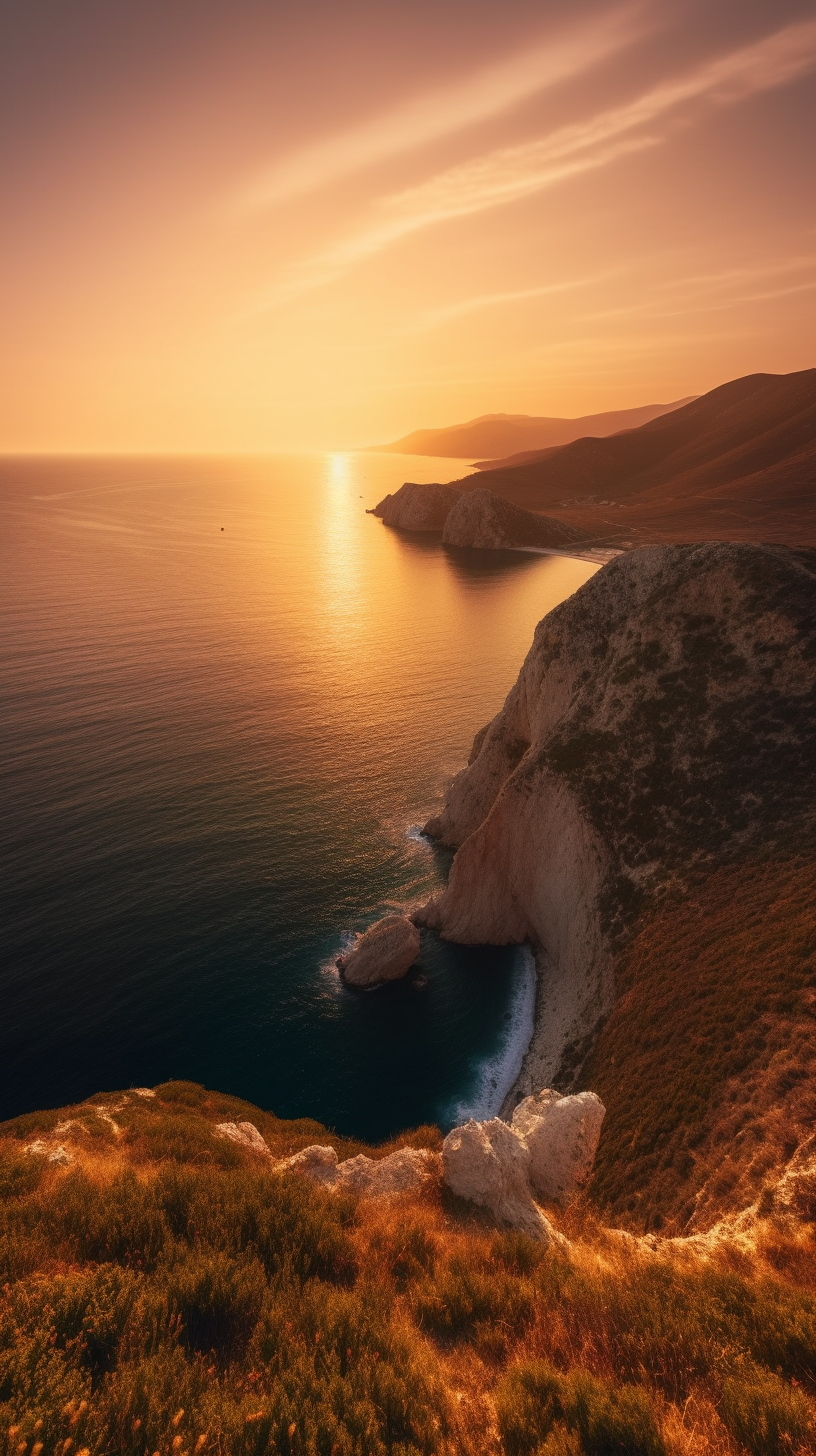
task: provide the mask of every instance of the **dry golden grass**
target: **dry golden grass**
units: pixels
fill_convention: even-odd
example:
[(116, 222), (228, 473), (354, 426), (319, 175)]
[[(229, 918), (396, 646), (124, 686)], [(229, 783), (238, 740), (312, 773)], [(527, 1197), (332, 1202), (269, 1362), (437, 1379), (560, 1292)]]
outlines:
[[(153, 1100), (113, 1093), (72, 1110), (74, 1127), (61, 1135), (76, 1157), (68, 1169), (22, 1151), (34, 1134), (53, 1139), (66, 1113), (0, 1126), (0, 1453), (6, 1432), (7, 1456), (154, 1456), (273, 1456), (664, 1456), (800, 1456), (815, 1448), (816, 1304), (801, 1285), (816, 1251), (807, 1230), (764, 1229), (755, 1253), (724, 1248), (703, 1259), (693, 1247), (662, 1244), (660, 1254), (607, 1230), (587, 1203), (561, 1221), (572, 1242), (568, 1255), (496, 1226), (432, 1182), (422, 1193), (392, 1201), (338, 1198), (271, 1171), (255, 1154), (212, 1136), (218, 1120), (251, 1120), (281, 1155), (327, 1133), (311, 1124), (285, 1124), (249, 1106), (186, 1084), (168, 1084)], [(421, 1146), (439, 1135), (426, 1129), (416, 1136)]]

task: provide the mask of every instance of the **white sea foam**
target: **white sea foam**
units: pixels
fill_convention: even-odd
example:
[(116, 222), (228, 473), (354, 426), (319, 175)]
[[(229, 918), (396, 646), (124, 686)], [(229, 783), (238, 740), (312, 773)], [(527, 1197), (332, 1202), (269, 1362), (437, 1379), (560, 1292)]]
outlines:
[(446, 1120), (454, 1127), (470, 1119), (484, 1121), (496, 1116), (521, 1070), (523, 1059), (533, 1035), (536, 991), (536, 971), (534, 955), (528, 946), (519, 947), (509, 1018), (500, 1045), (494, 1053), (477, 1066), (470, 1091), (466, 1097), (448, 1106)]
[(414, 825), (405, 830), (405, 837), (409, 840), (419, 845), (428, 850), (432, 847), (432, 842), (429, 837), (420, 826)]
[(321, 974), (335, 983), (335, 989), (340, 989), (341, 985), (339, 971), (337, 963), (339, 957), (351, 949), (357, 939), (355, 933), (349, 930), (342, 930), (340, 937), (340, 945), (336, 947), (326, 959), (321, 962), (319, 967)]

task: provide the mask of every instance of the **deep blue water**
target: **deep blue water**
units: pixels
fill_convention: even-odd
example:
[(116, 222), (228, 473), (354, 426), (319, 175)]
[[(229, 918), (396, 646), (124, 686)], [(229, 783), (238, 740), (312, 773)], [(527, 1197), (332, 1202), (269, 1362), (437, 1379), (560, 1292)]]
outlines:
[(429, 540), (401, 538), (363, 510), (405, 479), (450, 479), (462, 473), (462, 463), (361, 455), (240, 460), (7, 460), (0, 462), (0, 704), (2, 963), (0, 970), (0, 1117), (77, 1100), (96, 1091), (185, 1077), (244, 1097), (283, 1116), (313, 1116), (339, 1131), (377, 1140), (426, 1120), (448, 1123), (469, 1108), (489, 1115), (522, 1047), (531, 1012), (531, 967), (518, 949), (456, 948), (424, 936), (421, 963), (428, 985), (409, 981), (364, 994), (344, 989), (333, 966), (344, 939), (390, 907), (433, 892), (447, 867), (416, 831), (469, 751), (472, 734), (502, 705), (542, 615), (592, 574), (590, 565), (549, 556), (456, 556)]

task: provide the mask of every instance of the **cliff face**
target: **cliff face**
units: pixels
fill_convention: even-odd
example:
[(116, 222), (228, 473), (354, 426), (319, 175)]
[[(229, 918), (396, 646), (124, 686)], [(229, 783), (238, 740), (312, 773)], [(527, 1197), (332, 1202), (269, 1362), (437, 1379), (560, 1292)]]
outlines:
[(813, 834), (816, 749), (816, 552), (710, 542), (702, 546), (651, 547), (617, 558), (540, 623), (526, 661), (501, 713), (475, 737), (470, 764), (453, 780), (441, 814), (427, 825), (428, 832), (457, 849), (447, 889), (420, 914), (453, 941), (498, 943), (528, 939), (541, 948), (545, 968), (530, 1082), (552, 1080), (566, 1051), (576, 1058), (613, 1002), (612, 949), (617, 932), (631, 923), (646, 891), (758, 851), (782, 849)]
[(462, 494), (452, 507), (446, 519), (443, 532), (443, 543), (451, 546), (488, 549), (528, 547), (555, 549), (574, 546), (590, 539), (587, 533), (551, 517), (540, 516), (513, 504), (489, 490), (478, 488)]
[(388, 495), (373, 508), (369, 513), (380, 517), (386, 525), (406, 530), (441, 532), (451, 509), (460, 498), (462, 491), (443, 484), (423, 485), (407, 481), (398, 491)]

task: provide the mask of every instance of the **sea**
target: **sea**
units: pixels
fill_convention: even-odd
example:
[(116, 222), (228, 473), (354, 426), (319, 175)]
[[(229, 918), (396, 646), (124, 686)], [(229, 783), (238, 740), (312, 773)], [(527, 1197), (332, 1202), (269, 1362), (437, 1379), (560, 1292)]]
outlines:
[(363, 993), (345, 988), (335, 966), (340, 950), (379, 916), (427, 897), (443, 885), (451, 860), (420, 832), (483, 724), (501, 709), (541, 617), (590, 578), (592, 563), (550, 555), (454, 552), (433, 539), (391, 531), (365, 510), (406, 480), (451, 480), (468, 472), (467, 461), (355, 453), (263, 458), (6, 458), (0, 461), (0, 1118), (78, 1101), (95, 1092), (187, 1078), (288, 1117), (313, 1117), (337, 1132), (377, 1142), (415, 1125), (492, 1116), (515, 1077), (532, 1027), (536, 977), (528, 949), (458, 946), (424, 932), (418, 969), (403, 981)]

